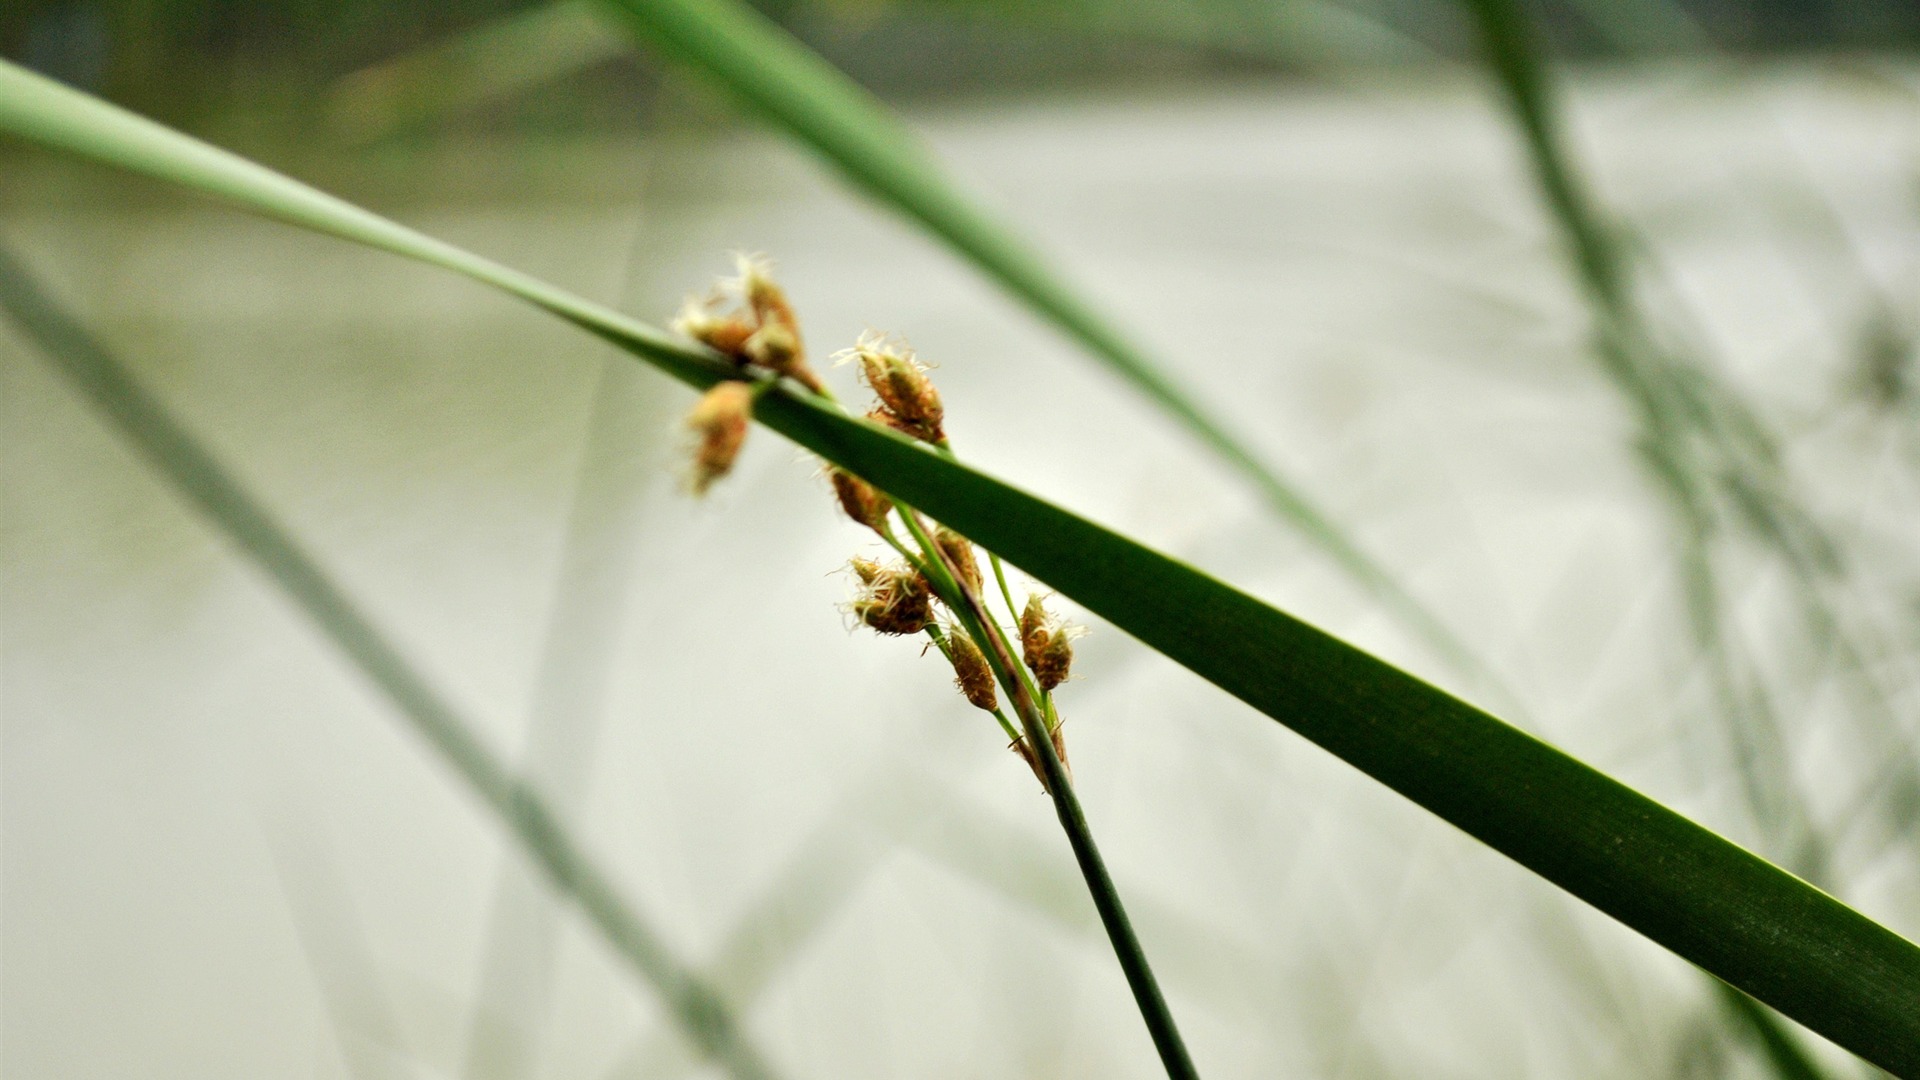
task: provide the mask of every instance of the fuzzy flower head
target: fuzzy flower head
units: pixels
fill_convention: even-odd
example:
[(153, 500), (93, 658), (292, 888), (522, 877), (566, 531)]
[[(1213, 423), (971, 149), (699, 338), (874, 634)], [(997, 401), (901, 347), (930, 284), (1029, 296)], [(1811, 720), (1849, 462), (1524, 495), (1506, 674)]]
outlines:
[(888, 528), (887, 521), (891, 506), (886, 497), (861, 478), (838, 467), (829, 467), (827, 472), (840, 506), (850, 519), (885, 536)]
[(934, 534), (935, 544), (956, 573), (962, 586), (978, 594), (982, 586), (982, 576), (971, 542), (964, 536), (942, 525)]
[(807, 365), (797, 318), (783, 289), (773, 280), (771, 263), (764, 256), (736, 254), (736, 277), (721, 279), (705, 296), (689, 298), (671, 325), (674, 330), (703, 343), (742, 365), (755, 365), (796, 380), (819, 394), (825, 387)]
[(760, 326), (781, 325), (794, 332), (796, 343), (798, 338), (797, 320), (783, 289), (772, 279), (772, 261), (762, 254), (735, 253), (736, 277), (723, 283), (723, 287), (739, 297)]
[(854, 560), (852, 568), (861, 590), (848, 608), (858, 622), (882, 634), (911, 635), (921, 633), (933, 620), (931, 594), (918, 572), (903, 563), (881, 566), (866, 560)]
[(689, 296), (669, 326), (673, 331), (693, 339), (737, 360), (742, 356), (745, 345), (756, 329), (737, 314), (721, 312), (724, 302), (716, 291), (701, 297)]
[(836, 355), (837, 362), (857, 361), (863, 379), (876, 395), (880, 405), (869, 417), (921, 440), (935, 443), (944, 442), (944, 409), (938, 392), (927, 375), (928, 368), (905, 343), (869, 330), (859, 338), (855, 346)]
[(737, 381), (725, 381), (715, 385), (698, 401), (687, 417), (686, 424), (697, 438), (689, 486), (696, 495), (704, 494), (712, 484), (729, 473), (747, 436), (753, 401), (753, 390), (748, 384)]
[(1069, 678), (1073, 654), (1070, 642), (1086, 633), (1086, 628), (1070, 624), (1046, 610), (1042, 597), (1035, 593), (1029, 597), (1019, 622), (1024, 659), (1042, 690), (1050, 691)]
[(956, 685), (969, 702), (981, 710), (992, 712), (998, 707), (994, 676), (983, 653), (970, 636), (956, 626), (950, 626), (946, 636), (951, 661), (955, 671)]

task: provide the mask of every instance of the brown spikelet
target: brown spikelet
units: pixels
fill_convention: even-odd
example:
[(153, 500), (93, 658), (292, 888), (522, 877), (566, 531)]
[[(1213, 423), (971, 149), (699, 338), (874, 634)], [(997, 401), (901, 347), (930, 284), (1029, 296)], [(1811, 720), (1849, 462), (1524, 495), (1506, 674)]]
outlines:
[(753, 329), (743, 321), (735, 318), (716, 320), (698, 336), (704, 343), (739, 362), (747, 360), (746, 345), (753, 333)]
[(846, 354), (859, 361), (863, 378), (879, 400), (881, 416), (868, 415), (917, 439), (938, 443), (944, 441), (944, 409), (940, 396), (927, 375), (925, 365), (918, 361), (911, 350), (882, 336), (868, 333)]
[(1031, 666), (1037, 652), (1045, 647), (1048, 626), (1051, 618), (1046, 611), (1041, 597), (1037, 594), (1030, 594), (1018, 621), (1025, 661)]
[(806, 363), (797, 334), (784, 323), (765, 323), (744, 342), (743, 351), (748, 361), (793, 379), (817, 393), (824, 393), (824, 385)]
[(992, 712), (997, 708), (997, 696), (993, 674), (983, 653), (965, 632), (952, 632), (948, 636), (949, 649), (958, 687), (970, 703), (982, 710)]
[(1069, 677), (1073, 654), (1069, 635), (1063, 631), (1056, 631), (1050, 634), (1044, 647), (1037, 656), (1029, 662), (1037, 683), (1043, 691), (1051, 691)]
[(836, 467), (828, 470), (840, 507), (853, 520), (885, 536), (887, 519), (891, 508), (889, 501), (867, 482), (854, 475)]
[(764, 325), (781, 325), (792, 333), (797, 353), (799, 346), (797, 319), (783, 289), (771, 279), (771, 264), (762, 257), (740, 256), (736, 262), (740, 292), (758, 322)]
[(711, 485), (730, 471), (746, 438), (753, 401), (753, 390), (748, 384), (737, 381), (725, 381), (715, 385), (698, 401), (687, 417), (686, 424), (698, 437), (689, 485), (695, 494), (704, 494)]
[[(741, 365), (752, 364), (794, 379), (816, 393), (826, 393), (824, 384), (806, 363), (798, 321), (784, 291), (772, 280), (770, 265), (762, 257), (740, 256), (736, 259), (737, 277), (723, 280), (706, 296), (689, 298), (671, 324), (674, 330), (711, 347)], [(720, 312), (730, 298), (738, 298), (733, 310)]]
[(1045, 610), (1043, 602), (1038, 595), (1030, 595), (1020, 618), (1020, 624), (1023, 658), (1042, 690), (1050, 691), (1069, 678), (1073, 655), (1071, 640), (1081, 632), (1079, 628), (1066, 626)]
[(872, 585), (884, 571), (883, 567), (875, 561), (859, 557), (855, 557), (850, 560), (850, 568), (863, 585)]
[(865, 419), (900, 432), (910, 438), (921, 439), (920, 431), (894, 413), (882, 406), (869, 410), (865, 415)]
[(970, 541), (960, 534), (943, 526), (935, 532), (935, 542), (957, 574), (963, 586), (977, 595), (982, 587), (982, 575)]
[[(852, 603), (852, 612), (861, 623), (881, 633), (893, 635), (910, 635), (922, 632), (932, 621), (931, 596), (916, 571), (904, 565), (882, 568), (871, 581), (865, 582), (864, 592)], [(856, 574), (861, 574), (861, 568), (856, 564)]]
[(703, 298), (689, 297), (670, 325), (675, 331), (709, 346), (737, 362), (746, 361), (745, 346), (756, 328), (738, 315), (716, 315), (712, 309), (720, 301), (716, 294)]

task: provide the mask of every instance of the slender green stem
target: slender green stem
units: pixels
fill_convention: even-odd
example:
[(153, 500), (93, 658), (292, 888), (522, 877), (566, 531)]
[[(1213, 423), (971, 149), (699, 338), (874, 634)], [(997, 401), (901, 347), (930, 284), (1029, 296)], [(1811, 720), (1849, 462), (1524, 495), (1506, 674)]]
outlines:
[(1003, 600), (1008, 608), (1013, 626), (1019, 626), (1020, 610), (1013, 600), (1002, 562), (998, 555), (988, 550), (989, 562)]
[(1054, 745), (1049, 717), (1050, 709), (1039, 704), (1044, 699), (975, 591), (965, 587), (957, 569), (948, 565), (948, 555), (932, 541), (912, 507), (895, 501), (902, 518), (939, 573), (939, 584), (954, 594), (949, 604), (978, 641), (1011, 699), (1028, 744), (1040, 765), (1046, 788), (1139, 1009), (1170, 1080), (1199, 1080), (1197, 1071), (1095, 841), (1069, 775)]
[[(1703, 374), (1662, 353), (1633, 294), (1630, 253), (1583, 181), (1565, 141), (1537, 29), (1519, 0), (1463, 0), (1523, 140), (1538, 188), (1562, 233), (1566, 255), (1594, 316), (1596, 356), (1627, 398), (1640, 409), (1647, 433), (1642, 452), (1677, 513), (1690, 629), (1708, 665), (1749, 809), (1767, 835), (1798, 837), (1797, 871), (1818, 882), (1826, 859), (1824, 843), (1807, 816), (1804, 798), (1796, 789), (1764, 687), (1735, 673), (1742, 659), (1723, 631), (1709, 539), (1713, 524), (1706, 511), (1716, 479), (1681, 450), (1704, 433), (1741, 467), (1761, 466), (1762, 481), (1774, 481), (1771, 438), (1736, 401), (1715, 397)], [(1825, 1075), (1767, 1008), (1738, 990), (1715, 981), (1718, 1008), (1751, 1032), (1774, 1072), (1785, 1080), (1819, 1080)], [(1802, 605), (1823, 639), (1850, 646), (1847, 636), (1829, 626), (1817, 602)], [(1761, 528), (1792, 565), (1798, 551), (1787, 530)], [(1785, 516), (1753, 494), (1745, 502), (1768, 514), (1796, 518), (1797, 508), (1788, 503)], [(1729, 469), (1736, 497), (1747, 473)], [(1798, 582), (1814, 576), (1796, 565)], [(1824, 539), (1809, 521), (1815, 542)]]
[[(1021, 610), (1014, 602), (1005, 573), (1003, 564), (998, 554), (989, 549), (985, 549), (1002, 598), (1008, 610), (1012, 625), (1018, 627), (1020, 620)], [(943, 437), (936, 445), (939, 450), (948, 457), (957, 461), (958, 457), (953, 448), (951, 438)]]

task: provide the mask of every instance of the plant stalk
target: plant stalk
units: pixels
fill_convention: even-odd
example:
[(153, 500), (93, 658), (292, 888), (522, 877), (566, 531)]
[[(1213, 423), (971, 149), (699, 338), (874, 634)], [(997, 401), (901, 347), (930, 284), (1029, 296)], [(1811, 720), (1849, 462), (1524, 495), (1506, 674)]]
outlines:
[(970, 633), (978, 638), (1014, 706), (1028, 745), (1039, 761), (1046, 788), (1143, 1019), (1170, 1080), (1200, 1080), (1197, 1071), (1095, 841), (1068, 772), (1055, 747), (1047, 718), (1023, 665), (1011, 654), (1007, 641), (979, 595), (965, 584), (943, 549), (933, 542), (911, 506), (896, 502), (901, 516), (957, 603), (952, 605)]

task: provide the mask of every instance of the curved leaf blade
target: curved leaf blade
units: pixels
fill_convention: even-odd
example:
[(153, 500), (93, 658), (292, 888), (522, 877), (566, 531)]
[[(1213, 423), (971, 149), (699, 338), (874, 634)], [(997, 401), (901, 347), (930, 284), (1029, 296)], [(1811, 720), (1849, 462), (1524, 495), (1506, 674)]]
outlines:
[[(758, 419), (801, 445), (870, 479), (997, 552), (1121, 629), (1499, 851), (1712, 974), (1897, 1076), (1920, 1077), (1920, 948), (1797, 878), (1541, 741), (1393, 667), (1184, 564), (882, 428), (844, 415), (825, 403), (780, 388), (760, 399)], [(519, 296), (645, 359), (692, 386), (709, 386), (732, 371), (723, 361), (611, 310), (352, 206), (245, 160), (0, 62), (0, 129), (230, 198), (258, 212), (453, 269)]]

